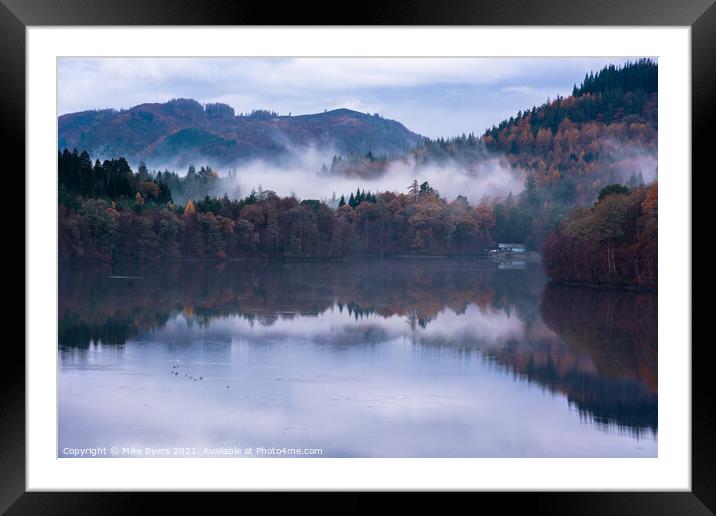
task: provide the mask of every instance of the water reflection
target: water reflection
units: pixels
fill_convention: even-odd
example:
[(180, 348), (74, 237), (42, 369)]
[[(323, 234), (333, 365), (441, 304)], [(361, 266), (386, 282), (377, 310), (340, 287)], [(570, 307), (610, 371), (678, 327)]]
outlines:
[[(329, 455), (350, 456), (623, 456), (656, 454), (657, 412), (656, 294), (585, 289), (547, 284), (538, 268), (502, 269), (492, 262), (475, 260), (363, 260), (352, 262), (254, 262), (215, 265), (193, 264), (60, 271), (59, 335), (60, 349), (60, 441), (73, 444), (89, 437), (80, 420), (91, 417), (73, 396), (88, 397), (85, 391), (103, 383), (106, 395), (118, 400), (116, 413), (105, 413), (94, 432), (109, 432), (113, 439), (139, 439), (136, 429), (117, 430), (115, 419), (137, 409), (122, 405), (136, 388), (147, 404), (185, 402), (198, 394), (193, 380), (180, 388), (168, 364), (181, 365), (181, 380), (202, 373), (201, 389), (213, 389), (210, 403), (200, 398), (205, 419), (240, 408), (218, 400), (216, 388), (229, 389), (251, 413), (251, 424), (214, 426), (211, 435), (247, 439), (269, 435), (282, 442), (278, 429), (300, 423), (313, 432), (299, 440), (330, 442)], [(358, 436), (343, 426), (328, 435), (336, 416), (360, 426), (369, 420), (360, 410), (372, 410), (373, 426)], [(139, 386), (126, 382), (127, 376), (154, 378)], [(178, 429), (160, 425), (165, 440)], [(206, 435), (206, 431), (184, 429), (183, 433)], [(158, 386), (174, 393), (156, 394)], [(148, 413), (148, 427), (157, 424)], [(459, 436), (461, 444), (447, 444)], [(178, 425), (174, 416), (163, 419)]]

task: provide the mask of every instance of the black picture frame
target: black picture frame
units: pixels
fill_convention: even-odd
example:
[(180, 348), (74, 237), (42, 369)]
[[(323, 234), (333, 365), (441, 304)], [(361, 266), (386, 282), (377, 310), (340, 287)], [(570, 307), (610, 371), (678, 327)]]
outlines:
[[(353, 15), (340, 14), (340, 4), (320, 5), (252, 3), (227, 0), (155, 0), (150, 2), (133, 0), (0, 0), (0, 88), (3, 100), (0, 104), (1, 130), (6, 149), (12, 149), (12, 170), (25, 170), (25, 30), (27, 26), (140, 25), (260, 25), (317, 24), (344, 25), (349, 18), (354, 25), (542, 25), (691, 26), (692, 90), (692, 160), (694, 168), (706, 162), (708, 139), (707, 124), (714, 119), (714, 95), (716, 91), (716, 61), (714, 57), (716, 34), (716, 7), (713, 0), (670, 1), (660, 0), (512, 0), (478, 3), (468, 0), (454, 0), (448, 3), (417, 1), (364, 1), (350, 9)], [(706, 341), (692, 347), (692, 492), (577, 492), (483, 493), (479, 496), (498, 502), (502, 510), (526, 509), (532, 512), (550, 514), (712, 514), (716, 509), (716, 448), (713, 443), (716, 429)], [(167, 510), (176, 504), (188, 509), (186, 494), (25, 492), (25, 352), (16, 340), (7, 340), (5, 349), (7, 365), (0, 376), (0, 510), (9, 514), (64, 514), (145, 512), (148, 500), (161, 501)], [(14, 197), (18, 200), (25, 198), (24, 176), (15, 174)], [(12, 242), (25, 242), (25, 227), (7, 228)], [(27, 270), (23, 251), (11, 257), (11, 266)], [(359, 509), (363, 501), (344, 505), (344, 509)]]

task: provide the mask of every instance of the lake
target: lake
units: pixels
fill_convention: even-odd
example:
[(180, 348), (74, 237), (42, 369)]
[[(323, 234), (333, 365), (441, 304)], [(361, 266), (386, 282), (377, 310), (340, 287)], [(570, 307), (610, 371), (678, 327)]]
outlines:
[(657, 457), (657, 298), (656, 293), (590, 289), (548, 283), (538, 265), (521, 264), (511, 268), (476, 259), (367, 259), (341, 262), (287, 262), (182, 263), (61, 268), (59, 272), (58, 457), (101, 456), (234, 457)]

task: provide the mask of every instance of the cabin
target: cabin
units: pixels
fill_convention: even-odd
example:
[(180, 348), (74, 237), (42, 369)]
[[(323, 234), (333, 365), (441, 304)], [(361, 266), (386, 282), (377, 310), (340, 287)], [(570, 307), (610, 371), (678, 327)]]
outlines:
[(526, 252), (526, 248), (521, 244), (498, 243), (497, 252), (508, 253), (521, 253)]

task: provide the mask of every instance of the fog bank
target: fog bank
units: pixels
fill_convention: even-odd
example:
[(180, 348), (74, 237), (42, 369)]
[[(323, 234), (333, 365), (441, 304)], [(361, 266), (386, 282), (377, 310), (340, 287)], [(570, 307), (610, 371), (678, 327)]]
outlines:
[[(488, 157), (467, 167), (454, 161), (425, 165), (416, 163), (412, 156), (389, 162), (383, 171), (347, 174), (331, 171), (331, 163), (336, 153), (329, 149), (305, 148), (292, 150), (291, 158), (277, 163), (257, 160), (216, 168), (222, 180), (215, 187), (210, 189), (209, 194), (220, 196), (225, 193), (231, 198), (243, 198), (253, 191), (270, 190), (281, 196), (295, 196), (300, 199), (317, 199), (329, 201), (335, 196), (339, 200), (342, 194), (347, 198), (358, 189), (374, 193), (388, 191), (405, 194), (415, 179), (420, 184), (426, 181), (444, 197), (451, 201), (459, 195), (465, 195), (471, 203), (476, 204), (485, 196), (492, 198), (503, 198), (511, 194), (516, 195), (522, 191), (525, 175), (497, 157)], [(174, 199), (180, 203), (183, 199)]]

